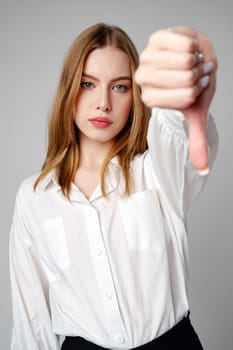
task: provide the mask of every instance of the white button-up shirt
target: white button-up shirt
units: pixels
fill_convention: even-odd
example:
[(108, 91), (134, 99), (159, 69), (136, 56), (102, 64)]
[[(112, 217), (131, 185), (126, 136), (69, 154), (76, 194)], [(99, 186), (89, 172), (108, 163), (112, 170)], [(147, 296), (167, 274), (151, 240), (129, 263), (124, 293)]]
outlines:
[[(33, 184), (38, 174), (23, 181), (18, 191), (16, 201), (10, 239), (10, 258), (13, 316), (12, 350), (54, 350), (60, 348), (58, 335), (80, 336), (106, 348), (121, 349), (129, 349), (146, 343), (170, 329), (185, 316), (189, 308), (188, 301), (188, 259), (186, 218), (187, 210), (202, 189), (207, 177), (200, 177), (188, 157), (188, 142), (182, 114), (176, 111), (153, 109), (148, 132), (148, 141), (149, 149), (143, 154), (137, 155), (131, 163), (131, 170), (134, 180), (134, 188), (131, 196), (123, 196), (124, 188), (124, 179), (116, 157), (110, 162), (106, 179), (107, 198), (103, 196), (99, 185), (89, 199), (73, 184), (69, 200), (63, 196), (56, 179), (55, 172), (51, 172), (39, 185), (35, 193), (33, 189)], [(208, 120), (206, 133), (208, 140), (210, 165), (212, 166), (217, 150), (217, 132), (211, 115)]]

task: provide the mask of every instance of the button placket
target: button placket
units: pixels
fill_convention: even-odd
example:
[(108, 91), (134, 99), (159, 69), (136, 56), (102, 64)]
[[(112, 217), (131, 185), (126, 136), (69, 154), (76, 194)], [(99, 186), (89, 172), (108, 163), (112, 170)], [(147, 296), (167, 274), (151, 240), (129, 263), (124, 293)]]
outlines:
[(92, 222), (88, 231), (88, 237), (95, 269), (98, 286), (101, 294), (105, 312), (106, 315), (109, 320), (109, 327), (116, 343), (121, 344), (125, 341), (125, 332), (119, 308), (116, 294), (110, 265), (102, 235), (101, 227), (99, 219), (98, 213), (95, 208), (91, 207), (89, 211)]

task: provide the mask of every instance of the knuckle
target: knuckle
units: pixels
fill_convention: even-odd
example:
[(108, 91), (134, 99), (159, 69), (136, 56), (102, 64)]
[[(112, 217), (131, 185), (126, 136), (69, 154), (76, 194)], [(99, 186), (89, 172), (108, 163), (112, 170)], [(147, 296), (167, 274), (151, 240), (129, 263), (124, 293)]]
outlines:
[(150, 35), (148, 39), (148, 44), (150, 45), (154, 43), (157, 39), (157, 37), (161, 35), (161, 30), (156, 32), (155, 32)]
[(184, 54), (183, 63), (185, 69), (189, 69), (193, 67), (193, 65), (194, 59), (193, 54), (186, 54), (185, 56)]
[(185, 45), (186, 49), (188, 52), (192, 52), (194, 48), (194, 40), (192, 38), (188, 37), (186, 37), (185, 40)]
[(152, 94), (147, 91), (143, 91), (142, 89), (141, 98), (144, 103), (144, 104), (150, 108), (152, 108), (156, 103), (155, 98), (153, 98)]
[(186, 93), (186, 97), (187, 105), (191, 105), (195, 102), (196, 98), (196, 88), (194, 87), (190, 87), (192, 88), (188, 88)]
[(139, 57), (139, 61), (140, 63), (145, 61), (147, 56), (145, 51), (146, 50), (142, 51)]
[(134, 77), (136, 83), (140, 85), (144, 83), (144, 74), (142, 73), (142, 69), (139, 67), (136, 71)]
[(161, 29), (156, 31), (151, 34), (150, 35), (148, 39), (148, 46), (151, 46), (156, 47), (157, 45), (161, 46), (160, 45), (163, 41), (167, 34), (166, 35), (167, 31), (166, 29)]
[(142, 95), (142, 100), (146, 106), (151, 107), (152, 107), (151, 102), (151, 98), (150, 100), (149, 96)]
[(195, 68), (191, 70), (190, 70), (185, 73), (184, 84), (187, 87), (191, 87), (195, 84), (197, 77), (198, 73), (196, 68)]

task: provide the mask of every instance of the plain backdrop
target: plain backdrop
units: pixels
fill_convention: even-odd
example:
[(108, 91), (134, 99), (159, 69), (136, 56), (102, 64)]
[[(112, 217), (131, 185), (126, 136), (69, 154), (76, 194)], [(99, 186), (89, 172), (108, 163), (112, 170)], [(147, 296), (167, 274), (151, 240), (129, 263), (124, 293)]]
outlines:
[(65, 53), (76, 36), (86, 27), (100, 21), (119, 25), (126, 30), (134, 41), (139, 51), (143, 49), (150, 34), (158, 29), (175, 25), (187, 25), (195, 27), (207, 33), (213, 42), (219, 59), (218, 85), (211, 111), (215, 118), (220, 137), (220, 148), (214, 169), (202, 194), (195, 203), (189, 214), (190, 274), (190, 302), (192, 321), (197, 330), (206, 350), (233, 350), (233, 260), (232, 255), (233, 241), (232, 228), (233, 220), (232, 201), (233, 189), (232, 182), (233, 176), (232, 161), (233, 133), (232, 110), (233, 90), (232, 83), (233, 47), (232, 32), (233, 1), (229, 0), (218, 1), (214, 0), (197, 1), (185, 0), (148, 0), (140, 1), (132, 0), (116, 1), (106, 0), (100, 1), (56, 0), (0, 0), (0, 113), (1, 125), (0, 129), (1, 171), (0, 192), (1, 208), (0, 283), (0, 350), (10, 350), (10, 336), (12, 324), (8, 264), (8, 240), (13, 208), (17, 189), (23, 179), (39, 171), (45, 155), (47, 115), (57, 83)]

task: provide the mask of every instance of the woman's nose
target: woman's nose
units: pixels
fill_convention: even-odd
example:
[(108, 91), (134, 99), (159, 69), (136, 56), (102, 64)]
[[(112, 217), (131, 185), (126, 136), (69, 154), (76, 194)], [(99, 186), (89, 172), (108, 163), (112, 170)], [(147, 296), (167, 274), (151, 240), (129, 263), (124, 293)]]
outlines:
[(99, 96), (97, 105), (97, 109), (103, 112), (110, 112), (112, 109), (111, 103), (111, 99), (108, 91), (101, 91), (101, 92)]

